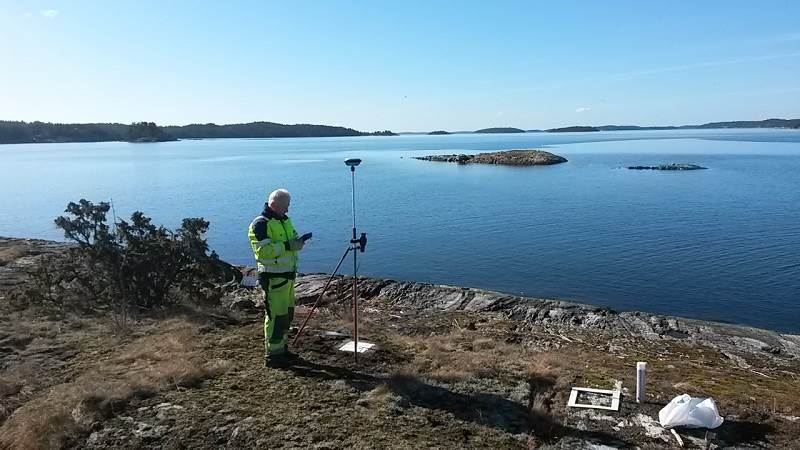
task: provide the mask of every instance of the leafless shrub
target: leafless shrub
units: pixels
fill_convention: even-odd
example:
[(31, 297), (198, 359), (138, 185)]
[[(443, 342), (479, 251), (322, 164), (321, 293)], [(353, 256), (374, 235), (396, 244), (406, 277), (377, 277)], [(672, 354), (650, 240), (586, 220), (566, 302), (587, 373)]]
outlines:
[(111, 226), (106, 222), (110, 204), (102, 202), (97, 204), (85, 200), (67, 205), (65, 216), (58, 217), (54, 223), (64, 231), (65, 237), (77, 245), (62, 255), (41, 258), (28, 283), (16, 291), (12, 300), (20, 307), (35, 305), (58, 311), (73, 311), (77, 309), (111, 312), (117, 329), (126, 329), (131, 316), (139, 312), (165, 308), (180, 301), (206, 304), (218, 302), (222, 295), (220, 284), (236, 278), (236, 271), (229, 265), (221, 261), (214, 252), (210, 252), (204, 236), (210, 223), (201, 218), (186, 218), (176, 231), (152, 224), (151, 219), (140, 212), (133, 213), (129, 221), (117, 219)]

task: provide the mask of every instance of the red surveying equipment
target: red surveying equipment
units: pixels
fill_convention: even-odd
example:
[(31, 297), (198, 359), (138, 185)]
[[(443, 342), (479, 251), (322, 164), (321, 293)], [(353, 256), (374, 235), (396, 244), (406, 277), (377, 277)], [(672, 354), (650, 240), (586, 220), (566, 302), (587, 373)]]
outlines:
[(297, 333), (292, 343), (293, 346), (297, 343), (309, 321), (348, 254), (352, 251), (353, 257), (353, 273), (352, 296), (352, 304), (354, 355), (355, 360), (357, 363), (359, 350), (358, 343), (358, 271), (357, 252), (364, 253), (367, 243), (367, 234), (362, 232), (358, 238), (357, 237), (355, 195), (355, 168), (360, 165), (361, 159), (355, 158), (345, 159), (345, 164), (349, 167), (351, 172), (352, 200), (352, 216), (353, 220), (352, 237), (345, 251), (302, 324)]

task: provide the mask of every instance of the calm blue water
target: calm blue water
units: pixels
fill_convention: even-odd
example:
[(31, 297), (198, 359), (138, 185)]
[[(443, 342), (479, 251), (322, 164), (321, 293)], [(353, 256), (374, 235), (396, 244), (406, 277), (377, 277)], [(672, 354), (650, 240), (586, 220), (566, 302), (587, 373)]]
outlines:
[[(52, 222), (71, 199), (113, 200), (119, 216), (140, 209), (160, 223), (175, 226), (186, 216), (203, 216), (211, 221), (210, 242), (222, 257), (236, 263), (252, 263), (245, 230), (269, 191), (281, 185), (294, 193), (291, 214), (300, 232), (314, 231), (314, 239), (303, 255), (302, 271), (330, 271), (347, 245), (350, 232), (350, 175), (342, 162), (347, 156), (365, 159), (357, 174), (358, 226), (370, 234), (370, 247), (362, 259), (361, 271), (367, 275), (479, 287), (525, 295), (564, 298), (622, 309), (640, 310), (749, 324), (800, 333), (800, 130), (696, 130), (555, 134), (416, 136), (254, 140), (209, 140), (151, 144), (112, 143), (0, 145), (0, 235), (61, 239)], [(413, 160), (409, 156), (543, 146), (569, 159), (569, 163), (548, 167), (520, 168), (454, 165)], [(683, 172), (630, 171), (620, 166), (686, 161), (711, 168), (705, 171)]]

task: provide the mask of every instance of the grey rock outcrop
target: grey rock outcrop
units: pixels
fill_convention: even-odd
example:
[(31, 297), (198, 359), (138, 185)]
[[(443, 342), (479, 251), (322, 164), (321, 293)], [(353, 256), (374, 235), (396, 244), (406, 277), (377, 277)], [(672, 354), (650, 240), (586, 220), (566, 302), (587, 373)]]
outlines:
[(696, 170), (703, 170), (708, 168), (697, 165), (682, 163), (668, 163), (670, 164), (665, 164), (653, 166), (629, 166), (628, 169), (635, 170), (652, 170), (673, 171)]
[(461, 164), (493, 164), (519, 166), (550, 165), (568, 162), (565, 158), (545, 151), (529, 149), (522, 149), (520, 150), (512, 150), (493, 152), (480, 153), (475, 155), (459, 154), (443, 155), (433, 155), (421, 157), (415, 157), (414, 159), (439, 162), (455, 162)]
[[(362, 278), (359, 285), (360, 296), (367, 300), (376, 299), (387, 300), (393, 305), (406, 310), (418, 310), (433, 309), (451, 311), (497, 312), (522, 323), (544, 328), (553, 333), (568, 335), (575, 331), (598, 331), (610, 336), (640, 336), (654, 341), (673, 340), (711, 345), (727, 355), (757, 356), (768, 359), (779, 365), (800, 356), (800, 336), (751, 327), (633, 311), (618, 312), (608, 308), (559, 300), (516, 296), (481, 289), (367, 278)], [(297, 278), (296, 293), (298, 303), (314, 303), (327, 280), (327, 274), (308, 274)], [(338, 276), (329, 288), (326, 300), (347, 299), (352, 278)], [(742, 361), (731, 358), (738, 365), (743, 366)]]

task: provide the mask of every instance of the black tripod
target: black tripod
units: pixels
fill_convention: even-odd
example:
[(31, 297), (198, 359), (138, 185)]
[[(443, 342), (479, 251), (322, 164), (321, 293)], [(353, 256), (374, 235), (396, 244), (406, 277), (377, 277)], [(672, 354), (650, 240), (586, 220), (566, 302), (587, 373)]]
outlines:
[(358, 359), (358, 285), (357, 274), (358, 270), (357, 253), (364, 253), (367, 243), (367, 238), (366, 233), (361, 233), (357, 239), (355, 196), (355, 169), (362, 161), (356, 158), (346, 159), (345, 164), (351, 169), (352, 197), (352, 214), (353, 220), (352, 237), (347, 248), (341, 258), (312, 307), (294, 339), (292, 345), (295, 345), (324, 295), (340, 268), (349, 253), (352, 251), (353, 257), (352, 311), (353, 321), (353, 330), (354, 356), (357, 363)]

